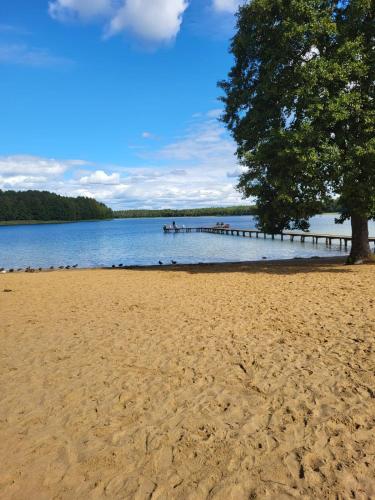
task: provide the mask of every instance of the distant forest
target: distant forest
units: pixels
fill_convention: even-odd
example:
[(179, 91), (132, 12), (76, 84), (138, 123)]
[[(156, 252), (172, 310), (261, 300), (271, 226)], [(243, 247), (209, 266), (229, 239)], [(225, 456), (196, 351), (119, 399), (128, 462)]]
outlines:
[(91, 198), (81, 197), (74, 198), (62, 196), (45, 191), (25, 191), (21, 192), (0, 190), (0, 222), (13, 221), (71, 221), (101, 219), (109, 219), (113, 218), (113, 211), (105, 205)]
[(145, 209), (133, 210), (125, 210), (115, 211), (114, 214), (115, 218), (145, 218), (168, 217), (184, 217), (207, 216), (223, 216), (254, 215), (255, 211), (255, 206), (233, 206), (231, 207), (214, 207), (204, 208), (182, 209), (172, 209), (150, 210)]
[[(214, 216), (233, 216), (256, 215), (256, 205), (242, 205), (240, 206), (218, 207), (187, 209), (173, 209), (151, 210), (144, 209), (136, 210), (124, 210), (114, 211), (114, 218), (153, 218), (162, 217), (166, 218), (179, 217)], [(339, 200), (331, 200), (322, 206), (322, 212), (341, 212), (341, 206)]]

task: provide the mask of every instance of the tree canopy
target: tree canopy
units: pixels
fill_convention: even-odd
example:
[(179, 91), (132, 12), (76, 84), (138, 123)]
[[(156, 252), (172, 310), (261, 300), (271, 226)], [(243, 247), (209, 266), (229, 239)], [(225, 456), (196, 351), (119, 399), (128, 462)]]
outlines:
[(237, 154), (241, 163), (247, 168), (240, 178), (239, 187), (245, 197), (255, 197), (257, 201), (257, 214), (260, 228), (275, 232), (287, 228), (308, 229), (308, 218), (320, 211), (322, 205), (332, 196), (339, 196), (343, 209), (342, 219), (351, 218), (353, 231), (352, 260), (368, 257), (370, 252), (368, 241), (368, 220), (375, 216), (375, 0), (253, 0), (240, 8), (237, 17), (237, 31), (232, 41), (230, 50), (234, 57), (234, 64), (226, 80), (219, 83), (224, 92), (225, 111), (223, 118), (238, 145)]
[(83, 197), (79, 197), (75, 198), (62, 196), (45, 191), (25, 191), (21, 192), (0, 190), (0, 221), (71, 221), (113, 218), (113, 211), (105, 205), (91, 198)]

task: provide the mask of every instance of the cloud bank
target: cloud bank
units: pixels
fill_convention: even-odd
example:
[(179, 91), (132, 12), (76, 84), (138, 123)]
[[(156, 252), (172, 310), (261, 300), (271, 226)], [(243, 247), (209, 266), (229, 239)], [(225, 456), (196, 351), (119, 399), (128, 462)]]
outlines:
[(48, 190), (64, 195), (93, 197), (108, 204), (115, 209), (130, 208), (172, 208), (199, 207), (238, 204), (241, 200), (239, 193), (234, 188), (241, 170), (235, 158), (235, 146), (220, 123), (212, 115), (216, 113), (211, 112), (194, 119), (184, 134), (173, 141), (161, 147), (146, 150), (138, 159), (142, 166), (121, 165), (113, 166), (97, 165), (83, 160), (61, 160), (28, 156), (16, 156), (0, 157), (0, 189), (9, 189), (22, 190), (29, 189)]

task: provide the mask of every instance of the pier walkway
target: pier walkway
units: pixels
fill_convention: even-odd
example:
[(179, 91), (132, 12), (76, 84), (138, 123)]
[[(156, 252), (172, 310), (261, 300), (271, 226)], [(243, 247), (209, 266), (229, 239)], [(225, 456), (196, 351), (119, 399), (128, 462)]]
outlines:
[[(283, 241), (286, 238), (293, 242), (296, 238), (302, 243), (309, 239), (311, 240), (313, 244), (318, 244), (322, 239), (327, 246), (331, 246), (333, 241), (337, 241), (341, 247), (347, 248), (353, 237), (346, 235), (341, 235), (291, 231), (285, 231), (275, 234), (271, 234), (255, 229), (248, 229), (217, 227), (169, 227), (163, 229), (165, 233), (188, 233), (195, 232), (216, 234), (256, 238), (263, 237), (265, 240), (268, 236), (273, 240), (277, 238)], [(369, 243), (374, 243), (374, 250), (375, 248), (375, 237), (369, 237)]]

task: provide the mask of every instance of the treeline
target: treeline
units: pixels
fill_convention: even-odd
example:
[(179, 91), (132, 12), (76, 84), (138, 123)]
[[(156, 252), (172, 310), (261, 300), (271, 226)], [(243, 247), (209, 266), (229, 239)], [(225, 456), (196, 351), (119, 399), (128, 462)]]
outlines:
[[(185, 217), (210, 216), (237, 216), (256, 215), (256, 205), (240, 205), (242, 206), (218, 207), (183, 209), (169, 209), (153, 210), (143, 209), (121, 210), (113, 212), (115, 218), (162, 218)], [(321, 211), (324, 212), (340, 212), (342, 208), (339, 200), (332, 199), (323, 205)]]
[(45, 191), (24, 191), (20, 192), (12, 191), (0, 191), (0, 221), (71, 221), (113, 218), (113, 211), (104, 204), (97, 201), (91, 198), (83, 197), (79, 197), (75, 198), (62, 196)]
[(250, 215), (254, 215), (255, 211), (255, 206), (233, 206), (231, 207), (215, 207), (205, 208), (183, 209), (172, 209), (150, 210), (145, 209), (135, 210), (126, 210), (114, 211), (114, 218), (147, 218), (166, 217), (164, 218), (173, 217), (185, 217), (208, 216), (229, 216)]
[[(150, 218), (163, 217), (167, 218), (180, 217), (215, 216), (237, 216), (256, 215), (256, 206), (250, 205), (185, 209), (173, 209), (151, 210), (146, 209), (113, 211), (104, 204), (88, 197), (67, 197), (44, 191), (0, 191), (0, 222), (15, 221), (68, 221), (123, 218)], [(332, 199), (322, 207), (322, 212), (340, 212), (342, 208), (339, 200)]]

